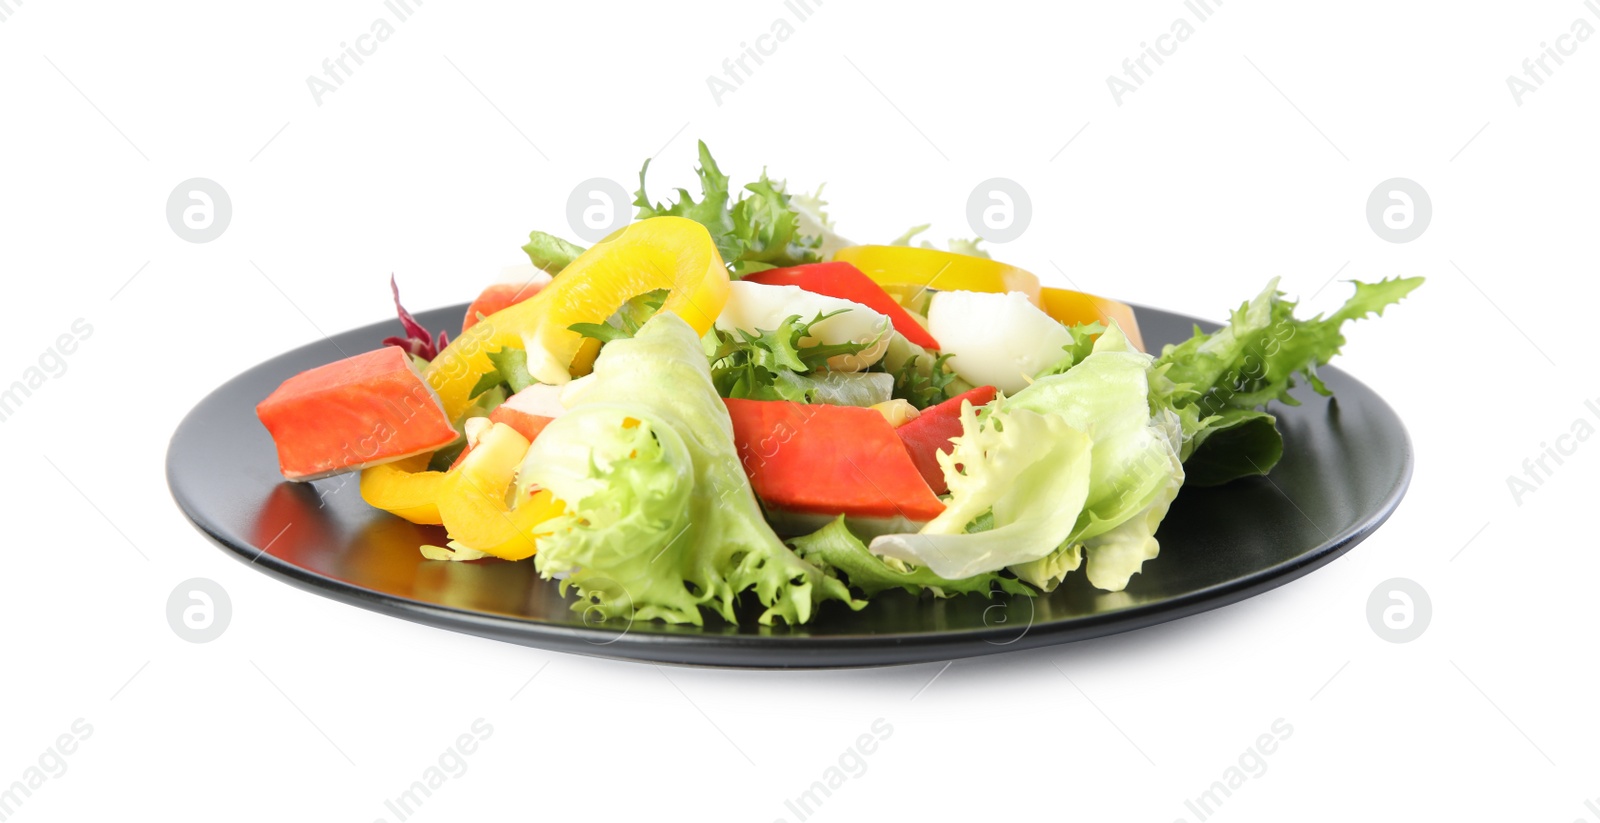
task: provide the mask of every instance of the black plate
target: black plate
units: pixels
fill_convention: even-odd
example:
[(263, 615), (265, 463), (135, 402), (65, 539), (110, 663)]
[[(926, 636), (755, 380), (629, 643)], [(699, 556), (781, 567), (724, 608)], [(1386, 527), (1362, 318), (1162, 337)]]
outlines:
[[(1337, 396), (1332, 402), (1304, 389), (1302, 406), (1276, 408), (1287, 452), (1268, 479), (1242, 480), (1217, 489), (1184, 488), (1160, 528), (1161, 552), (1121, 593), (1100, 592), (1087, 585), (1081, 571), (1050, 596), (936, 599), (885, 592), (858, 613), (831, 602), (805, 627), (730, 626), (715, 618), (705, 628), (587, 620), (526, 562), (451, 563), (422, 559), (419, 544), (444, 542), (442, 528), (417, 526), (365, 505), (353, 474), (300, 485), (281, 481), (270, 437), (254, 415), (254, 406), (288, 376), (372, 347), (399, 327), (393, 322), (365, 327), (279, 356), (236, 377), (205, 398), (179, 426), (169, 447), (167, 475), (175, 500), (200, 531), (252, 567), (330, 598), (424, 624), (531, 646), (585, 654), (683, 664), (749, 667), (817, 667), (898, 664), (942, 660), (1062, 643), (1140, 628), (1239, 601), (1297, 578), (1329, 562), (1371, 534), (1397, 508), (1412, 473), (1412, 451), (1403, 425), (1391, 408), (1369, 388), (1334, 368), (1321, 373)], [(1197, 320), (1142, 307), (1136, 311), (1145, 339), (1152, 348), (1187, 338)], [(419, 320), (429, 328), (453, 328), (465, 312), (462, 306), (423, 313)]]

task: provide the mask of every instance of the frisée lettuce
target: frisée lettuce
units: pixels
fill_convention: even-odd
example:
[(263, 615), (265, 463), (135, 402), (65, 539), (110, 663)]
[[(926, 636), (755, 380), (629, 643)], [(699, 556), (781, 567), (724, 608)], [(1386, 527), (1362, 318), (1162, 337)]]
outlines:
[(1165, 371), (1167, 401), (1182, 418), (1185, 437), (1183, 456), (1191, 485), (1208, 486), (1269, 472), (1284, 452), (1275, 417), (1262, 409), (1270, 402), (1299, 405), (1291, 393), (1299, 376), (1325, 397), (1332, 393), (1319, 377), (1316, 370), (1337, 355), (1346, 341), (1341, 330), (1346, 321), (1381, 315), (1384, 309), (1401, 300), (1425, 281), (1421, 276), (1368, 283), (1353, 281), (1356, 293), (1333, 315), (1299, 319), (1294, 314), (1297, 304), (1278, 291), (1276, 277), (1259, 294), (1234, 311), (1227, 325), (1208, 335), (1197, 328), (1190, 340), (1164, 348), (1157, 362)]
[(763, 608), (759, 623), (806, 623), (820, 603), (832, 599), (860, 609), (842, 582), (789, 550), (766, 523), (735, 449), (728, 414), (712, 383), (707, 360), (695, 331), (674, 314), (662, 313), (643, 325), (633, 337), (607, 343), (595, 364), (592, 380), (569, 411), (549, 424), (530, 447), (519, 475), (519, 490), (542, 487), (567, 504), (567, 512), (548, 524), (551, 534), (541, 537), (535, 567), (546, 578), (564, 574), (562, 589), (575, 588), (581, 597), (573, 609), (606, 617), (702, 624), (702, 606), (733, 622), (735, 601), (742, 592), (752, 589)]

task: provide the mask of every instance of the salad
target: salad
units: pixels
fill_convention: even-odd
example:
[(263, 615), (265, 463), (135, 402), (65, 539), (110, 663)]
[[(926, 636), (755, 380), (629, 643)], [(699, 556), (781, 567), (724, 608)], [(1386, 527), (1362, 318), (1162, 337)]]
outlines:
[(524, 248), (530, 263), (474, 300), (455, 339), (423, 329), (393, 295), (405, 333), (377, 349), (293, 376), (257, 406), (287, 479), (300, 482), (356, 470), (367, 503), (413, 523), (443, 527), (421, 555), (439, 562), (526, 561), (574, 597), (573, 608), (610, 617), (702, 625), (709, 613), (731, 622), (805, 624), (824, 610), (861, 609), (879, 593), (895, 589), (938, 596), (1048, 593), (1077, 571), (1099, 589), (1117, 591), (1159, 554), (1158, 528), (1183, 485), (1214, 485), (1270, 472), (1285, 448), (1269, 403), (1296, 404), (1291, 390), (1301, 381), (1329, 395), (1316, 370), (1340, 352), (1345, 322), (1381, 313), (1421, 284), (1421, 277), (1354, 284), (1355, 294), (1332, 315), (1300, 318), (1274, 281), (1236, 309), (1222, 329), (1146, 353), (1133, 310), (1111, 299), (1046, 286), (1024, 269), (991, 259), (976, 241), (913, 243), (922, 226), (889, 244), (857, 246), (838, 236), (819, 195), (795, 195), (766, 175), (736, 190), (701, 142), (698, 198), (682, 188), (669, 203), (648, 197), (642, 167), (635, 220), (588, 249), (536, 231)]

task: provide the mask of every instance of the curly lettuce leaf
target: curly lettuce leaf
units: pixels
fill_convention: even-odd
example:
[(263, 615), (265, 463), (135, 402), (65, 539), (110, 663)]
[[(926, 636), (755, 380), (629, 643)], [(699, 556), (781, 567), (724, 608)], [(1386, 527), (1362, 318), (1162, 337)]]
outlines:
[(550, 424), (530, 448), (518, 480), (519, 490), (534, 485), (547, 489), (568, 508), (541, 538), (535, 566), (544, 578), (564, 574), (563, 591), (574, 587), (582, 598), (573, 609), (610, 618), (650, 619), (702, 625), (704, 609), (735, 622), (735, 604), (741, 593), (751, 590), (764, 608), (759, 623), (805, 624), (824, 601), (835, 600), (860, 609), (842, 581), (800, 558), (780, 541), (765, 521), (736, 452), (727, 410), (714, 388), (699, 338), (681, 318), (666, 312), (647, 322), (633, 337), (606, 344), (595, 363), (592, 380), (567, 413)]
[(764, 169), (759, 180), (744, 187), (748, 193), (732, 208), (734, 231), (744, 248), (734, 269), (736, 274), (742, 275), (761, 269), (796, 265), (819, 260), (816, 250), (821, 241), (820, 237), (803, 235), (800, 213), (794, 208), (782, 182), (772, 182)]
[(730, 177), (723, 173), (704, 142), (700, 140), (698, 147), (700, 165), (696, 170), (702, 194), (698, 201), (685, 189), (677, 189), (677, 201), (672, 203), (652, 203), (647, 193), (646, 176), (650, 160), (646, 160), (640, 171), (640, 185), (634, 200), (637, 220), (666, 215), (686, 217), (706, 227), (731, 273), (736, 277), (757, 271), (817, 261), (822, 237), (804, 234), (801, 216), (781, 182), (771, 180), (764, 170), (759, 180), (744, 186), (744, 195), (734, 198)]
[(802, 342), (814, 338), (811, 327), (849, 310), (842, 308), (829, 312), (818, 312), (807, 322), (799, 314), (787, 316), (774, 330), (714, 327), (702, 341), (708, 352), (713, 383), (721, 397), (745, 399), (814, 402), (820, 387), (816, 372), (825, 369), (830, 358), (859, 354), (870, 347), (871, 343), (849, 342), (831, 344)]
[(1034, 595), (1035, 591), (1013, 579), (994, 573), (982, 574), (958, 580), (945, 579), (925, 568), (887, 560), (873, 554), (847, 527), (844, 516), (840, 516), (812, 534), (794, 538), (790, 542), (800, 557), (819, 566), (829, 568), (844, 575), (850, 585), (869, 598), (883, 591), (898, 588), (914, 594), (927, 590), (940, 597), (962, 594), (992, 595), (996, 589), (1009, 594)]
[(1065, 372), (1078, 363), (1083, 361), (1093, 350), (1094, 343), (1098, 336), (1106, 330), (1106, 326), (1096, 321), (1083, 324), (1078, 324), (1066, 327), (1073, 340), (1063, 347), (1063, 357), (1058, 362), (1035, 375), (1035, 379)]
[(686, 189), (677, 188), (678, 200), (670, 204), (662, 203), (652, 204), (647, 194), (646, 177), (650, 160), (646, 158), (639, 174), (640, 185), (633, 204), (637, 207), (636, 219), (642, 220), (653, 217), (668, 215), (688, 218), (706, 227), (725, 262), (736, 260), (743, 250), (735, 233), (730, 204), (730, 179), (720, 169), (703, 140), (698, 145), (700, 166), (695, 170), (701, 186), (701, 199), (697, 202)]
[(801, 193), (792, 197), (791, 204), (799, 215), (800, 221), (800, 232), (818, 239), (814, 252), (820, 260), (831, 260), (837, 251), (855, 244), (839, 234), (826, 211), (829, 202), (821, 198), (825, 185), (819, 185), (814, 193)]
[(915, 237), (931, 228), (932, 223), (926, 223), (913, 226), (909, 228), (901, 235), (891, 241), (888, 245), (899, 246), (910, 246)]
[(898, 332), (891, 332), (888, 346), (881, 361), (882, 368), (895, 378), (893, 397), (906, 400), (919, 409), (925, 409), (976, 387), (955, 374), (948, 364), (951, 355), (931, 351), (914, 343)]
[(1271, 416), (1259, 411), (1272, 401), (1298, 406), (1291, 392), (1301, 377), (1323, 396), (1332, 393), (1317, 375), (1317, 369), (1337, 355), (1346, 341), (1341, 330), (1345, 322), (1383, 314), (1383, 310), (1406, 296), (1425, 281), (1420, 276), (1369, 283), (1354, 282), (1356, 293), (1330, 317), (1295, 318), (1296, 303), (1285, 299), (1274, 278), (1259, 295), (1233, 312), (1227, 325), (1209, 335), (1198, 331), (1182, 344), (1165, 346), (1157, 362), (1173, 385), (1169, 403), (1185, 420), (1186, 438), (1183, 457), (1196, 485), (1215, 485), (1241, 477), (1266, 474), (1280, 458), (1284, 447)]
[[(953, 253), (990, 259), (992, 255), (978, 246), (982, 241), (981, 236), (969, 239), (961, 238), (949, 238), (947, 242), (948, 250)], [(896, 246), (911, 246), (913, 241), (916, 236), (925, 232), (930, 228), (932, 224), (921, 224), (912, 227), (888, 244)], [(932, 242), (924, 240), (920, 244), (920, 248), (937, 249)]]
[(927, 355), (928, 363), (923, 365), (923, 356), (913, 355), (905, 359), (894, 375), (893, 397), (905, 400), (919, 410), (925, 409), (943, 402), (952, 396), (950, 389), (958, 377), (948, 367), (947, 362), (953, 355), (947, 353), (935, 356), (931, 354)]
[(979, 247), (979, 243), (983, 241), (981, 237), (975, 237), (970, 239), (962, 238), (950, 238), (947, 242), (950, 252), (988, 259), (992, 259), (990, 254)]
[(554, 235), (538, 231), (530, 232), (530, 241), (521, 248), (529, 257), (534, 266), (552, 275), (558, 274), (577, 257), (583, 253), (585, 249)]

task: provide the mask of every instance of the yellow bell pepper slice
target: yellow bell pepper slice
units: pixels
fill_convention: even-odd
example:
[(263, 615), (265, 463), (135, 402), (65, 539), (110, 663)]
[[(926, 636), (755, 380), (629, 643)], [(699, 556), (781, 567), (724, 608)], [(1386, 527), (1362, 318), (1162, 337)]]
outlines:
[(446, 475), (442, 472), (425, 470), (432, 455), (422, 454), (401, 461), (370, 467), (362, 472), (359, 486), (361, 495), (368, 504), (396, 515), (413, 523), (428, 525), (438, 525), (443, 523), (435, 501)]
[(570, 371), (583, 349), (586, 338), (568, 329), (574, 323), (603, 323), (631, 298), (660, 288), (669, 290), (662, 310), (674, 312), (702, 335), (710, 329), (728, 299), (730, 277), (708, 231), (700, 224), (686, 218), (663, 216), (636, 222), (607, 237), (578, 257), (536, 296), (490, 315), (457, 338), (429, 364), (423, 375), (439, 395), (448, 417), (455, 421), (471, 406), (470, 392), (482, 376), (494, 368), (487, 354), (510, 346), (527, 350), (530, 371), (544, 383), (563, 383), (572, 376)]
[(437, 503), (443, 524), (452, 539), (462, 545), (508, 560), (520, 560), (536, 553), (535, 527), (561, 513), (563, 507), (546, 492), (541, 496), (538, 491), (513, 506), (509, 498), (516, 472), (529, 446), (529, 441), (508, 425), (495, 423), (484, 433), (459, 465), (448, 472), (440, 488)]
[(573, 361), (569, 373), (574, 377), (585, 376), (592, 372), (593, 365), (597, 358), (602, 344), (599, 340), (592, 338), (586, 338)]
[[(430, 363), (423, 375), (439, 396), (448, 417), (456, 423), (472, 404), (471, 391), (481, 377), (494, 368), (487, 354), (508, 347), (528, 349), (530, 368), (541, 368), (546, 382), (560, 382), (568, 377), (588, 373), (598, 352), (598, 342), (569, 331), (568, 326), (580, 322), (602, 323), (632, 297), (658, 289), (669, 290), (662, 309), (675, 312), (702, 335), (710, 329), (728, 299), (728, 273), (707, 229), (690, 219), (666, 216), (633, 223), (603, 240), (569, 264), (557, 278), (534, 297), (493, 314), (469, 328)], [(362, 473), (362, 494), (369, 504), (417, 523), (441, 524), (435, 501), (445, 477), (440, 473), (424, 471), (429, 457), (368, 468)]]
[(1143, 341), (1133, 309), (1126, 304), (1098, 296), (1070, 290), (1045, 287), (1040, 291), (1040, 304), (1045, 313), (1065, 325), (1074, 325), (1099, 321), (1107, 326), (1114, 320), (1135, 348), (1144, 352)]
[(564, 505), (547, 490), (537, 490), (510, 512), (510, 537), (501, 543), (479, 549), (489, 555), (511, 561), (525, 559), (537, 552), (537, 540), (542, 534), (537, 527), (566, 512)]
[(879, 284), (905, 284), (945, 291), (959, 290), (1001, 293), (1015, 291), (1024, 293), (1037, 306), (1040, 298), (1040, 284), (1038, 278), (1026, 270), (990, 259), (932, 249), (907, 246), (864, 245), (841, 248), (834, 255), (834, 260), (851, 263)]

